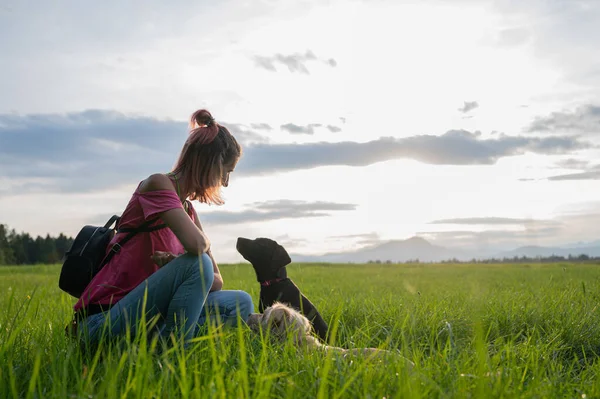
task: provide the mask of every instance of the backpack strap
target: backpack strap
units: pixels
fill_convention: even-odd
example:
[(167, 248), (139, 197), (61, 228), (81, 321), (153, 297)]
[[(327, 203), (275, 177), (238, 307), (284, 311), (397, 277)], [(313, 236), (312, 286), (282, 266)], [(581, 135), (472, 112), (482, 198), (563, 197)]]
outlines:
[[(143, 223), (145, 224), (137, 228), (132, 227), (120, 228), (116, 231), (119, 233), (126, 232), (132, 233), (145, 232), (151, 232), (156, 231), (162, 229), (166, 227), (166, 224), (162, 224), (150, 227), (145, 227), (147, 223)], [(154, 222), (159, 219), (154, 219), (149, 222)]]
[[(139, 232), (150, 232), (159, 230), (168, 226), (165, 224), (161, 224), (156, 226), (148, 227), (160, 218), (155, 218), (145, 222), (137, 228), (117, 228), (117, 233), (125, 232), (130, 233), (118, 242), (113, 244), (110, 249), (107, 255), (105, 256), (100, 265), (99, 268), (101, 268), (112, 259), (113, 256), (120, 251), (123, 245), (124, 245)], [(112, 225), (113, 220), (114, 216), (107, 223), (108, 226)], [(117, 226), (120, 219), (118, 217)]]
[(116, 215), (113, 215), (107, 222), (104, 226), (105, 229), (109, 229), (110, 228), (112, 224), (116, 222), (115, 226), (115, 228), (120, 220), (120, 217)]

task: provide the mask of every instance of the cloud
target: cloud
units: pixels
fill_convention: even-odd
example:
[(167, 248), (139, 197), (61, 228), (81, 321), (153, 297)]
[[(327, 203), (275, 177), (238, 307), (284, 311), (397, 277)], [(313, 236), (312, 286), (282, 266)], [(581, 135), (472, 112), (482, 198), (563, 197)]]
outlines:
[(500, 46), (507, 47), (512, 47), (521, 45), (527, 42), (531, 39), (531, 33), (529, 29), (521, 27), (516, 27), (514, 28), (502, 29), (498, 31), (498, 34), (496, 40), (496, 44)]
[[(125, 115), (114, 111), (89, 110), (82, 112), (62, 114), (0, 115), (0, 176), (15, 182), (28, 181), (21, 189), (32, 191), (81, 192), (100, 190), (125, 184), (129, 184), (150, 174), (171, 169), (188, 134), (187, 122)], [(240, 125), (227, 125), (242, 143), (255, 142), (266, 142), (263, 138)], [(11, 186), (2, 185), (1, 194), (11, 194)]]
[(478, 108), (479, 105), (477, 101), (468, 102), (466, 100), (461, 108), (458, 108), (458, 111), (464, 113), (466, 113), (474, 109)]
[(309, 70), (307, 66), (307, 62), (318, 61), (322, 62), (332, 67), (337, 67), (337, 62), (334, 58), (324, 59), (319, 59), (312, 51), (308, 50), (304, 54), (298, 53), (287, 55), (278, 53), (271, 57), (263, 56), (254, 56), (253, 58), (256, 66), (257, 66), (271, 72), (277, 72), (276, 64), (281, 64), (287, 67), (290, 72), (294, 73), (309, 74)]
[(451, 248), (465, 248), (481, 250), (483, 252), (497, 253), (499, 251), (527, 245), (538, 245), (546, 240), (555, 238), (563, 230), (558, 226), (550, 226), (541, 228), (517, 230), (500, 230), (472, 231), (462, 230), (439, 232), (417, 232), (418, 235), (435, 242), (435, 244)]
[(596, 166), (596, 167), (584, 172), (567, 174), (552, 176), (547, 178), (548, 180), (553, 181), (581, 180), (600, 180), (600, 166)]
[(335, 239), (379, 239), (379, 234), (375, 232), (369, 232), (371, 233), (352, 234), (342, 235), (331, 236), (328, 238)]
[(529, 219), (507, 218), (499, 217), (474, 217), (470, 218), (462, 218), (446, 219), (436, 220), (428, 223), (431, 224), (448, 224), (471, 225), (517, 225), (537, 223), (545, 223), (546, 221), (537, 220)]
[(518, 180), (522, 181), (546, 180), (553, 181), (564, 181), (587, 180), (600, 180), (600, 164), (592, 166), (586, 161), (581, 161), (573, 159), (570, 159), (558, 164), (560, 168), (575, 169), (579, 169), (581, 172), (557, 175), (544, 178), (533, 179), (531, 178), (522, 178)]
[(262, 123), (258, 124), (251, 124), (249, 129), (246, 125), (226, 122), (221, 122), (235, 137), (238, 142), (243, 145), (247, 145), (253, 143), (266, 143), (271, 142), (269, 138), (253, 131), (252, 129), (263, 130), (271, 130), (272, 128), (267, 124)]
[(256, 123), (250, 125), (251, 128), (259, 130), (272, 130), (272, 128), (269, 124), (263, 123)]
[(528, 128), (529, 132), (573, 133), (584, 134), (596, 134), (600, 133), (600, 106), (592, 105), (584, 105), (572, 111), (568, 111), (554, 112), (547, 116), (534, 118), (535, 119)]
[(211, 223), (223, 225), (224, 224), (237, 224), (253, 222), (262, 222), (283, 219), (294, 219), (312, 217), (323, 217), (330, 216), (333, 211), (351, 211), (357, 209), (355, 204), (328, 202), (320, 201), (312, 202), (289, 200), (275, 200), (271, 201), (253, 203), (248, 205), (248, 209), (239, 212), (217, 211), (203, 214), (202, 220)]
[[(171, 169), (188, 134), (186, 122), (127, 115), (112, 111), (90, 110), (81, 112), (62, 114), (0, 115), (0, 179), (4, 180), (0, 193), (4, 195), (14, 192), (16, 186), (30, 192), (87, 192), (132, 183), (150, 174)], [(440, 136), (425, 135), (402, 138), (382, 138), (367, 142), (324, 142), (301, 144), (275, 144), (246, 125), (223, 122), (243, 145), (245, 153), (235, 171), (242, 175), (259, 175), (331, 165), (363, 166), (394, 159), (412, 159), (434, 165), (463, 165), (492, 164), (502, 157), (522, 154), (529, 151), (541, 154), (562, 154), (589, 146), (572, 136), (530, 137), (495, 135), (493, 139), (483, 139), (480, 134), (461, 130), (452, 130)], [(287, 128), (307, 131), (321, 125), (297, 126), (290, 123)]]
[(259, 56), (254, 56), (254, 61), (257, 66), (272, 72), (276, 72), (277, 71), (273, 63), (275, 61), (267, 57)]
[[(533, 220), (529, 223), (524, 223), (521, 229), (497, 229), (482, 231), (473, 231), (461, 230), (438, 232), (419, 232), (418, 234), (434, 240), (436, 244), (454, 248), (468, 248), (481, 251), (488, 254), (494, 254), (500, 251), (528, 245), (551, 246), (573, 246), (575, 242), (587, 242), (597, 239), (597, 226), (600, 222), (600, 213), (594, 211), (590, 212), (581, 212), (564, 214), (548, 220)], [(598, 204), (594, 204), (589, 209), (598, 209)]]
[[(315, 128), (322, 127), (324, 125), (317, 123), (312, 123), (305, 126), (293, 124), (294, 123), (286, 123), (288, 124), (281, 125), (280, 128), (292, 134), (307, 134), (311, 135), (315, 133)], [(342, 130), (340, 127), (333, 125), (327, 125), (324, 127), (330, 131), (330, 132), (335, 133), (339, 132)]]
[(272, 201), (260, 202), (251, 204), (253, 207), (262, 211), (287, 211), (291, 212), (302, 211), (308, 212), (321, 211), (352, 210), (354, 210), (357, 205), (345, 203), (339, 203), (320, 201), (311, 202), (291, 200), (276, 200)]
[[(497, 250), (503, 247), (526, 245), (533, 240), (551, 239), (565, 230), (565, 220), (557, 219), (548, 219), (544, 220), (524, 218), (486, 217), (471, 217), (469, 218), (456, 218), (436, 220), (428, 224), (446, 224), (480, 226), (490, 225), (499, 226), (491, 230), (479, 231), (457, 230), (453, 231), (433, 232), (422, 231), (417, 234), (436, 240), (436, 242), (449, 247), (493, 248)], [(504, 225), (508, 229), (501, 229)]]
[(582, 170), (587, 169), (590, 165), (589, 161), (571, 158), (563, 160), (556, 162), (556, 167), (563, 169), (578, 169)]
[(577, 138), (556, 136), (539, 138), (533, 137), (498, 135), (493, 138), (483, 139), (480, 134), (461, 130), (452, 130), (440, 136), (424, 135), (401, 138), (386, 137), (364, 143), (352, 142), (325, 142), (301, 144), (261, 144), (251, 145), (245, 148), (245, 155), (240, 162), (238, 170), (240, 174), (253, 175), (312, 168), (330, 165), (363, 166), (394, 159), (413, 159), (427, 164), (440, 165), (490, 165), (503, 157), (519, 155), (529, 152), (541, 154), (562, 154), (590, 147), (590, 143), (580, 142)]
[(354, 245), (365, 246), (370, 246), (382, 243), (386, 241), (381, 240), (379, 234), (375, 232), (369, 233), (342, 235), (330, 236), (327, 240), (338, 241), (351, 241)]
[(282, 125), (279, 127), (283, 130), (287, 131), (292, 134), (310, 134), (310, 135), (314, 134), (314, 128), (323, 126), (320, 124), (309, 124), (305, 126), (297, 125), (292, 123), (289, 123)]
[(306, 246), (310, 245), (310, 240), (309, 240), (295, 236), (290, 236), (289, 234), (280, 235), (272, 238), (285, 248), (289, 252), (290, 249)]

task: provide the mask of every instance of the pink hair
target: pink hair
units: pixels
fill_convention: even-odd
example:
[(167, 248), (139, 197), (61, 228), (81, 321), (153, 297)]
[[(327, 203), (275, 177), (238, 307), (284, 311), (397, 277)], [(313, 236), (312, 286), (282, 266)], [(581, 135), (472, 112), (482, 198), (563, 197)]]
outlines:
[(198, 136), (190, 139), (193, 140), (199, 144), (207, 144), (213, 141), (216, 137), (220, 128), (212, 116), (210, 112), (204, 109), (194, 111), (190, 119), (189, 126), (192, 130), (190, 132), (190, 136)]
[(181, 174), (181, 180), (188, 189), (192, 191), (189, 199), (220, 205), (224, 203), (220, 192), (225, 164), (237, 162), (241, 155), (241, 147), (227, 128), (216, 123), (209, 111), (202, 109), (193, 113), (190, 119), (190, 133), (183, 147), (178, 160), (172, 171)]

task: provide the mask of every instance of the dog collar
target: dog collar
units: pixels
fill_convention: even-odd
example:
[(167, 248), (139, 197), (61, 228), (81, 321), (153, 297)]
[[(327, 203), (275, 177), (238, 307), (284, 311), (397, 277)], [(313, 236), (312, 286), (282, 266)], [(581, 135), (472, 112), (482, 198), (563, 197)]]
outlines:
[(260, 283), (261, 286), (269, 286), (276, 283), (281, 281), (285, 279), (283, 278), (275, 278), (277, 279), (269, 280), (261, 282)]

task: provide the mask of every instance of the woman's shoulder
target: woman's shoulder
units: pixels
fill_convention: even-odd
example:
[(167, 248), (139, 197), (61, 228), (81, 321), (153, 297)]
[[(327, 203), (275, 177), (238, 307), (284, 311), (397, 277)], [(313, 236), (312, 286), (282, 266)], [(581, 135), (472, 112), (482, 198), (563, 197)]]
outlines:
[(140, 183), (138, 190), (139, 193), (143, 193), (155, 191), (167, 190), (175, 192), (175, 188), (172, 182), (169, 177), (163, 174), (158, 173), (151, 175)]

